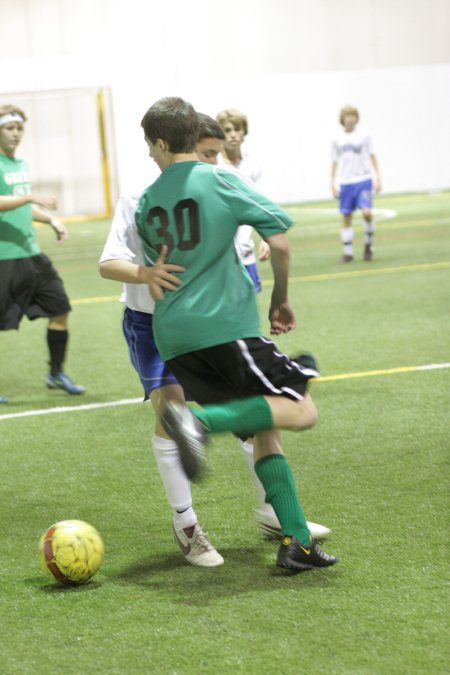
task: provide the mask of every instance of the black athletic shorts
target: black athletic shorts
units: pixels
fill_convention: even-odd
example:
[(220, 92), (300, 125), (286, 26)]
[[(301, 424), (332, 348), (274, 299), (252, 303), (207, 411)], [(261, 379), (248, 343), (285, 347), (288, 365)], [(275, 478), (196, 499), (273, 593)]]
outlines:
[(26, 315), (31, 320), (42, 317), (53, 317), (67, 314), (72, 309), (62, 281), (50, 260), (44, 253), (28, 258), (9, 260), (0, 260), (0, 330), (6, 330), (17, 329), (23, 316)]
[(235, 399), (245, 398), (257, 395), (275, 395), (284, 396), (294, 400), (302, 400), (306, 391), (308, 380), (319, 375), (314, 358), (310, 353), (293, 359), (280, 352), (275, 343), (264, 337), (243, 339), (184, 354), (167, 361), (167, 365), (180, 383), (198, 404), (220, 403)]

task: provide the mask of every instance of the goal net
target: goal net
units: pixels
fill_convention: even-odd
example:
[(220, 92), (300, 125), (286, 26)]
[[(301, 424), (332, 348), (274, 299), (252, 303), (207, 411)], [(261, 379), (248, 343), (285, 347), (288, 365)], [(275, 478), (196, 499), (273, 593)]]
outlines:
[(33, 192), (55, 196), (58, 200), (58, 215), (70, 220), (101, 218), (111, 215), (111, 203), (117, 194), (117, 178), (113, 151), (111, 95), (109, 89), (81, 89), (1, 94), (0, 103), (13, 103), (23, 109), (27, 116), (26, 131), (17, 152), (18, 157), (25, 159), (29, 167)]

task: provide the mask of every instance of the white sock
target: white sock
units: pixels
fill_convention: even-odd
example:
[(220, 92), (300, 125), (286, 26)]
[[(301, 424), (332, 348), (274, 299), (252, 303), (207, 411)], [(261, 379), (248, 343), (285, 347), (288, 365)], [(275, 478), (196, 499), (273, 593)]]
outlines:
[(375, 222), (373, 218), (370, 222), (364, 220), (365, 236), (365, 244), (372, 244), (372, 240), (375, 230)]
[(353, 227), (343, 227), (341, 230), (341, 240), (343, 245), (344, 255), (353, 255), (353, 238), (354, 234)]
[(163, 483), (168, 501), (172, 509), (174, 526), (177, 528), (184, 528), (194, 525), (197, 521), (197, 517), (192, 506), (192, 500), (190, 484), (182, 468), (179, 458), (177, 447), (174, 441), (160, 437), (155, 434), (152, 440), (153, 449), (159, 473)]
[(243, 441), (238, 439), (243, 452), (243, 455), (250, 472), (256, 492), (257, 500), (259, 509), (263, 509), (266, 511), (272, 510), (271, 505), (266, 503), (265, 500), (266, 493), (254, 469), (253, 444), (248, 441)]

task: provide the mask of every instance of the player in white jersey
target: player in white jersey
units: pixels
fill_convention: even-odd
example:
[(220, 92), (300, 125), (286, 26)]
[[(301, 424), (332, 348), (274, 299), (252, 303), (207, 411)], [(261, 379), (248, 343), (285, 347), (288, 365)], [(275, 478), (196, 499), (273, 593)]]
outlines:
[[(221, 152), (218, 157), (218, 164), (226, 168), (233, 168), (240, 174), (251, 181), (256, 188), (261, 188), (262, 172), (261, 164), (251, 155), (247, 151), (244, 145), (245, 137), (248, 133), (248, 121), (246, 115), (237, 109), (227, 109), (217, 114), (216, 118), (224, 133), (225, 137)], [(261, 281), (256, 262), (255, 247), (253, 236), (253, 228), (249, 225), (241, 225), (238, 230), (235, 240), (235, 247), (238, 255), (251, 277), (257, 292), (261, 292)], [(263, 261), (268, 259), (270, 255), (270, 248), (267, 243), (261, 240), (259, 250), (259, 260)]]
[[(164, 367), (154, 341), (152, 327), (154, 301), (150, 296), (147, 284), (155, 270), (145, 266), (134, 217), (139, 197), (121, 197), (117, 204), (110, 232), (100, 259), (101, 275), (107, 278), (124, 281), (122, 299), (125, 304), (123, 323), (124, 334), (128, 344), (132, 363), (139, 375), (144, 389), (145, 399), (151, 399), (156, 415), (155, 431), (152, 441), (153, 449), (159, 472), (164, 485), (168, 501), (172, 509), (173, 527), (175, 539), (189, 563), (201, 566), (216, 566), (223, 563), (223, 559), (208, 540), (198, 523), (197, 516), (193, 508), (190, 484), (181, 466), (174, 441), (168, 437), (160, 422), (159, 411), (165, 400), (183, 400), (183, 390), (170, 372)], [(254, 483), (259, 504), (256, 514), (263, 533), (279, 536), (281, 529), (271, 505), (265, 503), (265, 492), (254, 470), (252, 443), (241, 441), (242, 451)], [(197, 153), (201, 161), (216, 164), (223, 136), (216, 122), (207, 116), (200, 114), (200, 130)], [(320, 539), (326, 537), (330, 532), (329, 528), (315, 523), (307, 522), (313, 537)], [(166, 284), (176, 283), (178, 279), (170, 274), (178, 266), (166, 265), (156, 273), (164, 277)]]
[(333, 196), (339, 198), (340, 210), (343, 216), (341, 235), (343, 247), (342, 263), (348, 263), (353, 261), (353, 239), (352, 214), (357, 208), (361, 209), (364, 221), (365, 235), (364, 260), (369, 261), (373, 258), (373, 238), (375, 230), (375, 224), (372, 212), (372, 191), (380, 192), (381, 186), (378, 162), (374, 152), (372, 137), (368, 131), (360, 127), (358, 110), (352, 106), (347, 106), (341, 109), (339, 120), (343, 128), (332, 143), (331, 156), (332, 154), (331, 183)]
[[(153, 338), (152, 326), (154, 306), (147, 283), (151, 279), (143, 274), (155, 272), (156, 268), (146, 268), (135, 223), (135, 213), (139, 197), (121, 197), (117, 203), (110, 231), (100, 259), (101, 273), (103, 277), (124, 281), (121, 299), (125, 304), (123, 319), (123, 332), (129, 348), (130, 359), (140, 378), (144, 391), (145, 400), (151, 400), (156, 413), (164, 399), (184, 401), (183, 390), (174, 377), (164, 366)], [(187, 561), (194, 565), (212, 567), (223, 564), (223, 558), (210, 543), (198, 522), (197, 516), (193, 508), (190, 484), (180, 465), (176, 445), (164, 431), (157, 413), (152, 441), (152, 446), (157, 465), (172, 512), (172, 523), (174, 536)], [(166, 266), (167, 282), (175, 284), (177, 279), (170, 274), (178, 266)], [(126, 274), (130, 266), (137, 276), (135, 281)]]

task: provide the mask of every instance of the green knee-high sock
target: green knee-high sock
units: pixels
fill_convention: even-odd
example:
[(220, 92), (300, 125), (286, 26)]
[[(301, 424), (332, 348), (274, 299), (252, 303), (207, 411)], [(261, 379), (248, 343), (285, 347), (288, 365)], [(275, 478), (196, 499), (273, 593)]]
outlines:
[(289, 536), (295, 536), (301, 544), (309, 545), (311, 537), (306, 522), (297, 494), (291, 469), (284, 455), (275, 454), (263, 457), (255, 463), (255, 471), (266, 492), (266, 501), (272, 505), (281, 525), (283, 533)]
[(210, 432), (221, 432), (228, 431), (243, 435), (247, 433), (251, 435), (256, 432), (271, 429), (273, 425), (272, 413), (269, 405), (263, 396), (256, 396), (248, 398), (237, 400), (221, 404), (212, 404), (199, 408), (192, 409), (192, 413), (197, 417)]

